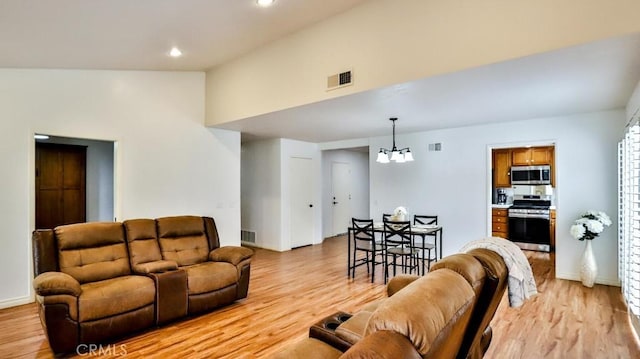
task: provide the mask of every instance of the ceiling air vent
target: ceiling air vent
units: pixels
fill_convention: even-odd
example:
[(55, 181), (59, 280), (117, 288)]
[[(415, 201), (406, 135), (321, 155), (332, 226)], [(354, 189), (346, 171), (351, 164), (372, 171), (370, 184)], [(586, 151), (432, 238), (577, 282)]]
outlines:
[(348, 86), (353, 84), (352, 70), (350, 70), (338, 74), (332, 75), (327, 78), (327, 90), (332, 90), (343, 87)]

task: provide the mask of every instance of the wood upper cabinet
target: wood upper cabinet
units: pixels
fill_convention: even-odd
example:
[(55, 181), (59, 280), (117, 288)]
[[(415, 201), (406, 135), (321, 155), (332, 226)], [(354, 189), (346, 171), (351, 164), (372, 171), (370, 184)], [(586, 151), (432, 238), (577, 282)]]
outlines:
[(493, 150), (493, 166), (494, 186), (497, 188), (511, 187), (510, 177), (511, 157), (511, 149), (499, 149), (497, 150)]
[(512, 165), (517, 166), (542, 165), (550, 165), (552, 161), (553, 157), (553, 147), (533, 147), (529, 148), (516, 148), (512, 149)]

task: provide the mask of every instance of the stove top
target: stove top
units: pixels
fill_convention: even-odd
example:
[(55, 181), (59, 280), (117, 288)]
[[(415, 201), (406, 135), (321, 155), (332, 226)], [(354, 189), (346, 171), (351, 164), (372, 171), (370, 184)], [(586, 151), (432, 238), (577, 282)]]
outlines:
[(550, 204), (545, 204), (547, 205), (541, 204), (516, 204), (514, 201), (514, 205), (511, 206), (510, 209), (543, 209), (541, 210), (547, 209), (547, 211), (550, 207)]
[(549, 196), (533, 195), (519, 195), (514, 198), (513, 204), (509, 209), (527, 209), (544, 210), (548, 210), (551, 205), (551, 201)]

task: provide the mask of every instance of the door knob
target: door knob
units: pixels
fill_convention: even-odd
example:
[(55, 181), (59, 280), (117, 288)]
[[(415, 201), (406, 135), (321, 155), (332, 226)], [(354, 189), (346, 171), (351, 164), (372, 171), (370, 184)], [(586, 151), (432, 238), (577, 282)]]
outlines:
[(310, 209), (312, 206), (313, 208), (313, 204), (309, 204)]
[(339, 204), (337, 203), (339, 202), (333, 201), (334, 206), (335, 204)]

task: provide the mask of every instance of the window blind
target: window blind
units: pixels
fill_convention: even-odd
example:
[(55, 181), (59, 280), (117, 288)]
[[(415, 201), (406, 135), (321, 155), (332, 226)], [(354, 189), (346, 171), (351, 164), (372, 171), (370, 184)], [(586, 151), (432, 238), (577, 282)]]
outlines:
[(619, 142), (618, 151), (618, 175), (619, 179), (618, 214), (619, 274), (621, 281), (623, 295), (627, 303), (630, 317), (637, 334), (640, 326), (640, 125), (636, 122), (628, 127), (623, 139)]

